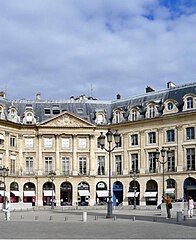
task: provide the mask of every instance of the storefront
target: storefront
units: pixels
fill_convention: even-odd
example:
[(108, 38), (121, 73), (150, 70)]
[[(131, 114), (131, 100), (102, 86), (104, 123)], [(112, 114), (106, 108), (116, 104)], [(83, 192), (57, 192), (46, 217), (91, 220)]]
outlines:
[(107, 187), (106, 183), (101, 181), (102, 182), (98, 182), (96, 186), (96, 204), (101, 205), (105, 205), (107, 203), (108, 193)]
[(29, 182), (25, 184), (24, 183), (23, 192), (23, 202), (26, 203), (32, 203), (32, 206), (35, 206), (36, 198), (36, 194), (35, 187), (34, 183)]
[(114, 183), (113, 186), (113, 205), (116, 206), (117, 206), (123, 202), (123, 184), (119, 181), (118, 181)]
[(62, 206), (68, 205), (72, 205), (72, 187), (71, 183), (67, 182), (63, 182), (61, 185), (60, 199), (61, 205)]
[[(50, 206), (52, 203), (52, 199), (55, 207), (56, 206), (55, 191), (55, 185), (53, 183), (49, 182), (46, 182), (43, 186), (43, 206)], [(53, 186), (51, 185), (53, 184)]]
[(85, 182), (82, 182), (78, 184), (78, 206), (87, 206), (89, 205), (90, 197), (90, 191), (89, 191), (90, 189), (89, 184)]

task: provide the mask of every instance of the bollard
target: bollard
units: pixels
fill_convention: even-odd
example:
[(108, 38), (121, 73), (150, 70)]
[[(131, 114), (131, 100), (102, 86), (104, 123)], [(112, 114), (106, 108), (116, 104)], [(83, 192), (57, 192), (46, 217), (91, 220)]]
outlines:
[(54, 219), (53, 218), (51, 215), (49, 219), (50, 221)]
[(182, 222), (182, 217), (183, 219), (182, 212), (177, 212), (176, 219), (177, 222)]
[(95, 220), (98, 220), (98, 216), (95, 216)]
[(38, 216), (35, 216), (35, 220), (38, 220)]
[(184, 215), (184, 221), (188, 220), (187, 219), (186, 215)]
[(82, 218), (83, 222), (86, 222), (87, 220), (87, 212), (83, 212)]
[(133, 217), (133, 221), (137, 220), (136, 219), (134, 215)]
[(21, 219), (24, 219), (24, 216), (21, 215)]
[(114, 215), (114, 221), (118, 220), (117, 219), (116, 215), (115, 217)]
[(66, 215), (65, 217), (65, 221), (68, 221), (68, 217)]

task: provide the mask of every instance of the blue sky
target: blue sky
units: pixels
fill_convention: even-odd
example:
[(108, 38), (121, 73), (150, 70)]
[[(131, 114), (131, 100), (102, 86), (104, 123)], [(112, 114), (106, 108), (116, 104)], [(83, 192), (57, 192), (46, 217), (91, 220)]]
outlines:
[(156, 90), (165, 89), (167, 81), (171, 81), (178, 85), (196, 82), (196, 33), (195, 29), (196, 23), (196, 0), (62, 0), (36, 0), (32, 1), (0, 0), (0, 80), (1, 90), (5, 91), (9, 99), (19, 99), (23, 98), (34, 99), (37, 92), (41, 93), (43, 99), (49, 100), (62, 99), (69, 99), (70, 96), (89, 95), (105, 100), (114, 100), (118, 92), (124, 98), (145, 93), (145, 89), (148, 84)]

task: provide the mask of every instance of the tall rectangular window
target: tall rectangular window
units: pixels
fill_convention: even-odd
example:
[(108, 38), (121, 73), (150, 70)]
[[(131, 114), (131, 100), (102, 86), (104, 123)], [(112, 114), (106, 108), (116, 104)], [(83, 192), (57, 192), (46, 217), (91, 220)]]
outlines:
[(33, 138), (25, 138), (25, 147), (28, 148), (33, 148)]
[(70, 173), (70, 161), (69, 157), (62, 157), (62, 174), (65, 175), (69, 175)]
[(44, 138), (44, 148), (52, 148), (52, 147), (53, 141), (52, 143), (52, 138)]
[(79, 148), (87, 148), (87, 139), (85, 138), (79, 138)]
[(52, 166), (52, 157), (45, 157), (45, 173), (47, 176), (52, 169), (53, 171)]
[(195, 148), (188, 148), (190, 149), (186, 149), (187, 166), (187, 170), (194, 170), (194, 171), (196, 170), (195, 167)]
[(87, 165), (86, 167), (87, 163), (86, 165), (87, 160), (85, 156), (81, 156), (83, 157), (79, 157), (79, 174), (84, 175), (88, 174), (87, 173)]
[(116, 155), (115, 158), (115, 172), (117, 175), (121, 175), (122, 173), (122, 162), (121, 155)]
[(16, 156), (12, 155), (10, 157), (10, 164), (11, 162), (10, 170), (10, 174), (15, 174), (16, 172)]
[(138, 171), (138, 154), (131, 154), (131, 170), (134, 171)]
[(173, 150), (171, 150), (171, 157), (167, 157), (167, 171), (170, 172), (174, 172), (175, 170), (175, 151)]
[(149, 132), (148, 135), (148, 140), (149, 144), (157, 143), (156, 142), (156, 133), (154, 132)]
[(195, 139), (195, 128), (193, 127), (189, 127), (187, 128), (186, 129), (186, 140), (191, 140)]
[(131, 145), (133, 146), (138, 145), (138, 134), (132, 134), (131, 137)]
[(166, 141), (169, 142), (174, 142), (175, 140), (175, 131), (173, 130), (167, 130), (166, 133)]
[(105, 175), (105, 156), (98, 156), (97, 162), (98, 168), (98, 175)]
[(33, 157), (26, 157), (26, 174), (33, 174), (34, 170), (33, 172)]
[(156, 172), (156, 153), (155, 152), (151, 152), (148, 154), (149, 160), (149, 172)]
[(10, 139), (10, 147), (16, 147), (16, 137), (15, 136), (11, 136)]
[(63, 149), (67, 149), (70, 148), (70, 139), (68, 138), (62, 138), (62, 147)]

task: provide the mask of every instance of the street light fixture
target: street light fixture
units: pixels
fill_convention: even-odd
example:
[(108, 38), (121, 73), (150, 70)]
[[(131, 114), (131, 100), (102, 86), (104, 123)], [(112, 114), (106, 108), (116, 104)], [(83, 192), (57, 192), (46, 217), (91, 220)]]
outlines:
[[(172, 157), (172, 152), (169, 147), (167, 150), (163, 147), (162, 148), (160, 152), (159, 151), (157, 148), (156, 155), (156, 159), (162, 166), (162, 172), (163, 176), (162, 174), (163, 184), (162, 197), (162, 201), (164, 204), (165, 200), (165, 194), (164, 179), (164, 166), (168, 161), (168, 159)], [(159, 159), (160, 154), (161, 152), (162, 161), (160, 160)], [(165, 157), (167, 151), (167, 158), (165, 161)]]
[(134, 169), (130, 171), (130, 176), (133, 180), (134, 182), (133, 191), (134, 189), (134, 209), (136, 209), (136, 191), (137, 193), (136, 179), (139, 178), (138, 171), (138, 169), (137, 171), (134, 167)]
[(49, 173), (49, 178), (51, 179), (52, 183), (52, 196), (51, 209), (54, 209), (54, 196), (53, 191), (54, 193), (54, 187), (53, 183), (55, 179), (56, 174), (55, 171), (51, 170)]
[[(106, 134), (108, 145), (108, 149), (105, 148), (105, 136), (102, 131), (100, 135), (98, 138), (98, 144), (100, 145), (101, 149), (103, 149), (108, 152), (109, 156), (109, 190), (107, 206), (107, 213), (106, 218), (111, 218), (112, 216), (112, 207), (113, 209), (112, 202), (111, 185), (111, 153), (114, 149), (119, 147), (120, 145), (121, 139), (120, 132), (119, 134), (117, 129), (115, 133), (113, 133), (109, 128), (108, 131)], [(114, 138), (115, 146), (113, 147), (111, 146), (113, 138)]]
[(4, 180), (3, 179), (4, 183), (4, 192), (3, 205), (3, 209), (7, 208), (6, 207), (6, 203), (5, 194), (6, 186), (5, 179), (8, 175), (9, 170), (7, 166), (7, 169), (4, 165), (1, 169), (0, 167), (1, 176), (2, 176)]

